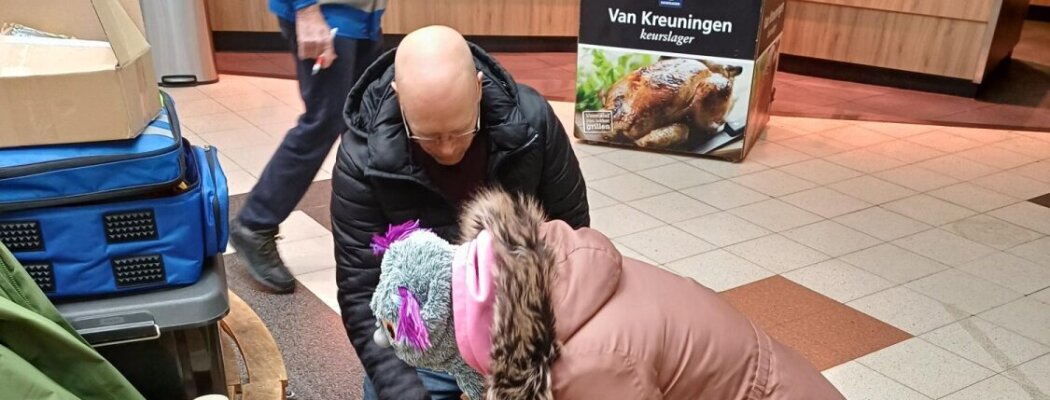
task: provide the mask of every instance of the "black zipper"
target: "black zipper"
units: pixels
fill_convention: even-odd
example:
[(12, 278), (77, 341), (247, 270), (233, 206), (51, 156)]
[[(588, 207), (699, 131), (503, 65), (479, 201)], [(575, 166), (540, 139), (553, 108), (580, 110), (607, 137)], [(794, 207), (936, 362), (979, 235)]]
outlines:
[(180, 124), (173, 107), (170, 107), (171, 99), (166, 93), (161, 92), (164, 99), (164, 107), (168, 114), (172, 132), (174, 137), (174, 144), (169, 147), (148, 152), (128, 155), (95, 156), (37, 163), (15, 167), (0, 168), (0, 179), (29, 175), (50, 170), (68, 169), (87, 165), (117, 162), (140, 158), (147, 158), (167, 153), (178, 146), (182, 141)]
[(216, 157), (216, 149), (209, 145), (204, 147), (207, 162), (213, 187), (216, 191), (216, 195), (212, 202), (212, 211), (215, 217), (215, 234), (217, 249), (221, 236), (221, 226), (226, 222), (222, 220), (220, 201), (218, 197), (218, 185), (216, 175), (216, 166), (217, 162)]
[[(71, 196), (67, 196), (45, 200), (33, 200), (0, 204), (0, 213), (12, 212), (27, 209), (44, 208), (60, 206), (77, 203), (89, 203), (102, 200), (112, 199), (129, 198), (144, 195), (168, 188), (181, 181), (185, 176), (185, 165), (182, 166), (183, 172), (175, 180), (148, 185), (103, 192), (91, 193)], [(180, 160), (180, 163), (185, 163)]]

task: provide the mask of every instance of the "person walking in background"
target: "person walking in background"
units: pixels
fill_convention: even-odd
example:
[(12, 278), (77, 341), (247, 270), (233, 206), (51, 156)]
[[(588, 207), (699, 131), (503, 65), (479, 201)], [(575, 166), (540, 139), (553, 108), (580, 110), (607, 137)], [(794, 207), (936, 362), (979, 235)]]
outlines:
[(296, 126), (290, 129), (250, 193), (241, 211), (231, 224), (230, 242), (246, 262), (250, 275), (263, 286), (279, 294), (294, 291), (295, 281), (278, 253), (276, 243), (279, 224), (287, 218), (304, 195), (338, 137), (347, 129), (342, 112), (349, 91), (358, 78), (378, 55), (381, 36), (381, 20), (386, 0), (269, 0), (269, 8), (278, 18), (282, 33), (288, 39), (292, 53), (297, 59), (296, 71), (305, 111), (299, 118)]

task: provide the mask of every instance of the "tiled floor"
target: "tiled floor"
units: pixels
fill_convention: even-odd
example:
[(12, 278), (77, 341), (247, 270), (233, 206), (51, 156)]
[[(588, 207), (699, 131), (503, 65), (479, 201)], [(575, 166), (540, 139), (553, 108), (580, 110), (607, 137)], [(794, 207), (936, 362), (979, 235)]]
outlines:
[[(852, 399), (1047, 399), (1050, 392), (1050, 210), (1045, 203), (1050, 190), (1050, 133), (988, 130), (800, 118), (773, 117), (769, 131), (744, 163), (648, 153), (574, 143), (588, 182), (593, 225), (611, 237), (624, 254), (662, 266), (715, 289), (780, 340), (802, 352)], [(220, 84), (173, 90), (186, 136), (194, 143), (217, 145), (234, 194), (247, 193), (300, 107), (293, 80), (224, 76)], [(301, 284), (337, 311), (328, 207), (332, 163), (330, 158), (296, 213), (283, 225), (280, 249)], [(553, 106), (566, 125), (571, 123), (572, 104), (554, 102)]]
[[(1013, 129), (1050, 130), (1050, 52), (1050, 22), (1027, 21), (1020, 42), (1014, 49), (1012, 62), (999, 74), (991, 77), (975, 99), (839, 81), (783, 72), (777, 72), (775, 79), (775, 101), (771, 108), (774, 115), (889, 122), (994, 127)], [(525, 54), (496, 54), (497, 58), (514, 76), (517, 81), (532, 86), (552, 101), (573, 101), (575, 95), (576, 53), (529, 53)], [(284, 53), (227, 53), (217, 54), (218, 69), (230, 73), (294, 78), (293, 57)], [(866, 145), (886, 138), (879, 135), (864, 134), (851, 127), (853, 135), (839, 138)], [(799, 147), (837, 149), (836, 142), (812, 142), (806, 138), (784, 144), (795, 149)], [(847, 166), (862, 169), (882, 165), (878, 159), (859, 154), (849, 159), (856, 164)], [(957, 139), (943, 144), (954, 150), (960, 147), (977, 147), (971, 140)], [(779, 151), (770, 151), (776, 162), (786, 162), (795, 157), (794, 153), (784, 153)], [(888, 132), (890, 136), (898, 137), (896, 132)]]

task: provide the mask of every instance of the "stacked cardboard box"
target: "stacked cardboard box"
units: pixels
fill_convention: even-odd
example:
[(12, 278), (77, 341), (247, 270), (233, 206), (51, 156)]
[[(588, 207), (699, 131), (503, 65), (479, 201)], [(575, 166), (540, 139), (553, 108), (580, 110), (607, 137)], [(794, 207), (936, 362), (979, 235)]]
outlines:
[(159, 89), (155, 81), (149, 43), (145, 39), (141, 13), (137, 0), (0, 0), (0, 25), (18, 25), (73, 39), (0, 34), (0, 147), (79, 143), (135, 138), (160, 111)]

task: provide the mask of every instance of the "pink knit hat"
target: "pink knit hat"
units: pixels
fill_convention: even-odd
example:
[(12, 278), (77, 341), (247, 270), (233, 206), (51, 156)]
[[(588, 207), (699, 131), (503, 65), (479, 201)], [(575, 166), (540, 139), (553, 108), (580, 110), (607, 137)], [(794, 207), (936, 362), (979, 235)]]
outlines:
[(460, 353), (466, 363), (483, 375), (489, 375), (491, 339), (491, 330), (495, 297), (495, 286), (493, 282), (493, 274), (497, 264), (492, 245), (492, 235), (487, 231), (482, 231), (476, 239), (459, 247), (453, 261), (452, 290), (453, 313), (456, 340)]

